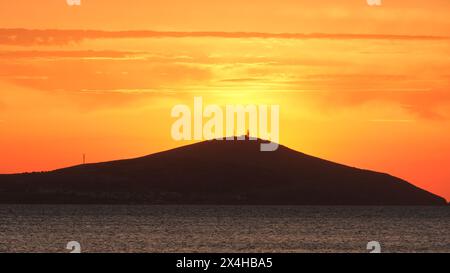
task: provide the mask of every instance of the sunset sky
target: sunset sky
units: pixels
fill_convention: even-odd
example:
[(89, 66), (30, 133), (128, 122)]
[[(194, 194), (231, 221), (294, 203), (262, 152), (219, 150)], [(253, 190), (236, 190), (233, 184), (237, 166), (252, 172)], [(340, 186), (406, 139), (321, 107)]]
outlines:
[(192, 105), (194, 96), (203, 96), (204, 104), (280, 104), (280, 144), (305, 153), (357, 167), (390, 173), (450, 200), (450, 0), (384, 0), (381, 7), (370, 7), (365, 0), (330, 1), (290, 0), (221, 0), (126, 0), (81, 0), (81, 6), (68, 6), (65, 0), (32, 1), (28, 0), (0, 1), (0, 173), (9, 173), (48, 170), (81, 163), (83, 152), (90, 163), (139, 156), (187, 144), (172, 140), (170, 128), (174, 120), (170, 115), (172, 106), (180, 103)]

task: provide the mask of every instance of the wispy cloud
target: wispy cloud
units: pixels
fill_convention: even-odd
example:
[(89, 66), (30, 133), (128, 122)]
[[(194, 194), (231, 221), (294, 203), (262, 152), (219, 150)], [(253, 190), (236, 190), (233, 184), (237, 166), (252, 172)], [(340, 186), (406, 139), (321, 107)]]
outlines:
[(388, 123), (411, 123), (416, 121), (412, 119), (411, 119), (372, 119), (371, 122)]
[(144, 53), (139, 52), (117, 51), (98, 51), (94, 50), (74, 51), (39, 51), (33, 50), (31, 51), (0, 51), (0, 58), (4, 59), (13, 58), (59, 58), (57, 59), (66, 58), (81, 58), (85, 59), (94, 58), (121, 59), (133, 59), (137, 56)]
[(352, 40), (356, 39), (363, 40), (448, 40), (450, 37), (442, 36), (410, 35), (369, 34), (350, 34), (340, 33), (336, 34), (322, 33), (276, 33), (254, 32), (227, 32), (195, 31), (191, 32), (169, 31), (153, 31), (149, 30), (119, 31), (87, 30), (56, 30), (14, 29), (0, 29), (0, 44), (7, 45), (19, 45), (23, 46), (32, 45), (62, 45), (76, 42), (80, 42), (86, 39), (113, 39), (136, 38), (205, 38), (209, 37), (220, 38), (249, 38), (272, 39), (321, 39), (344, 40)]

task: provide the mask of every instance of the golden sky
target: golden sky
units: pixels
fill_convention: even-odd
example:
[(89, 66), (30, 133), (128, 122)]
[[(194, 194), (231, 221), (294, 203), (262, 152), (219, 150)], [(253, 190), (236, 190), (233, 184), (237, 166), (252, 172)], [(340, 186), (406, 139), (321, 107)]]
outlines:
[(0, 173), (47, 170), (80, 163), (83, 152), (93, 162), (138, 156), (187, 144), (171, 140), (170, 128), (174, 120), (170, 116), (170, 109), (177, 103), (193, 104), (193, 96), (202, 95), (206, 104), (279, 104), (281, 112), (280, 138), (282, 144), (306, 153), (354, 166), (391, 173), (426, 189), (450, 199), (450, 18), (450, 0), (384, 0), (382, 7), (369, 7), (365, 0), (328, 1), (277, 0), (240, 1), (195, 0), (135, 1), (83, 0), (80, 7), (69, 7), (64, 0), (31, 1), (27, 0), (0, 1), (0, 158)]

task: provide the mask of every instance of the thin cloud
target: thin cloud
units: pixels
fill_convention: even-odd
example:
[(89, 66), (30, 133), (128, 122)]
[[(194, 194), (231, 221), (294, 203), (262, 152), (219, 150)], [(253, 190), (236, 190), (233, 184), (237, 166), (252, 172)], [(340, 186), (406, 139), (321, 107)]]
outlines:
[(416, 122), (416, 120), (410, 119), (372, 119), (371, 122), (388, 123), (409, 123)]
[(367, 34), (338, 34), (316, 33), (307, 34), (303, 33), (275, 33), (253, 32), (212, 32), (196, 31), (192, 32), (139, 30), (133, 31), (113, 31), (91, 30), (45, 30), (23, 29), (0, 29), (0, 44), (5, 45), (20, 45), (24, 46), (33, 45), (61, 45), (80, 42), (87, 39), (114, 39), (137, 38), (248, 38), (271, 39), (319, 39), (342, 40), (409, 40), (413, 41), (418, 40), (449, 40), (450, 37), (442, 36), (412, 35)]
[(113, 51), (102, 51), (86, 50), (84, 51), (0, 51), (0, 58), (4, 59), (13, 58), (27, 58), (25, 59), (34, 58), (102, 58), (121, 59), (130, 58), (143, 53), (137, 52)]

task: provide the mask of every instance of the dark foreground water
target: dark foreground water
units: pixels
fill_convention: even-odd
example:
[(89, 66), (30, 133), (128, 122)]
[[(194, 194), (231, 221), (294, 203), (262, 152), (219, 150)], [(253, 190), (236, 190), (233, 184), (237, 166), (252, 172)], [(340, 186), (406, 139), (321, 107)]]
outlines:
[(161, 206), (2, 206), (0, 208), (0, 252), (70, 252), (65, 248), (69, 241), (79, 241), (83, 252), (367, 252), (366, 247), (369, 241), (379, 241), (383, 252), (450, 252), (450, 207), (231, 207)]

